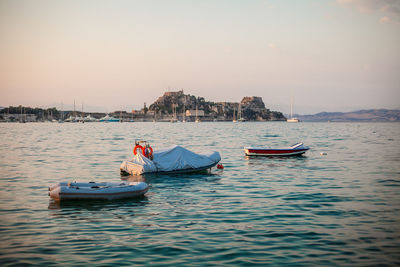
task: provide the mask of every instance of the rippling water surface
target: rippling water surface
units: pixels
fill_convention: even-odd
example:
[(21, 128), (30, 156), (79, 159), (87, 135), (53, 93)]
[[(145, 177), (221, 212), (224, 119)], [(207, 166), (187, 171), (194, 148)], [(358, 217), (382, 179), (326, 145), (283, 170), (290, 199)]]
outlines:
[[(312, 265), (349, 265), (400, 264), (400, 123), (263, 123), (247, 122), (243, 123), (106, 123), (64, 124), (52, 123), (0, 124), (0, 266), (27, 264), (42, 265), (208, 265), (256, 265), (277, 264)], [(196, 152), (205, 152), (209, 149), (220, 151), (225, 169), (203, 174), (142, 177), (128, 177), (129, 180), (144, 180), (151, 186), (144, 198), (113, 201), (102, 201), (59, 203), (51, 201), (47, 194), (47, 186), (62, 181), (120, 181), (119, 166), (123, 159), (131, 158), (134, 140), (139, 138), (151, 141), (154, 150), (178, 144)], [(242, 148), (246, 145), (286, 146), (301, 140), (312, 149), (303, 157), (287, 158), (245, 158)]]

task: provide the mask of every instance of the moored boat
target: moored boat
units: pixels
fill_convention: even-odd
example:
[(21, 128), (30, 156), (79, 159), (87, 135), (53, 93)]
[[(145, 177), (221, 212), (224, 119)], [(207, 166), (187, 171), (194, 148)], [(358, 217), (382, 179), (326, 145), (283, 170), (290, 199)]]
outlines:
[(287, 119), (287, 122), (295, 122), (296, 123), (301, 121), (297, 118), (293, 117), (294, 118)]
[(48, 195), (52, 198), (59, 200), (95, 199), (110, 200), (117, 199), (135, 197), (143, 196), (148, 190), (148, 185), (143, 182), (122, 182), (112, 183), (108, 182), (104, 183), (98, 183), (92, 182), (86, 183), (66, 182), (62, 182), (55, 185), (49, 187), (49, 191)]
[(297, 123), (301, 121), (297, 118), (295, 117), (293, 117), (293, 97), (291, 101), (291, 106), (290, 117), (291, 118), (287, 119), (287, 122), (293, 123)]
[(221, 159), (219, 152), (211, 151), (206, 154), (198, 154), (179, 146), (175, 146), (167, 149), (155, 151), (153, 152), (152, 148), (147, 144), (142, 147), (137, 141), (134, 151), (135, 158), (129, 160), (123, 161), (120, 166), (121, 174), (135, 175), (150, 174), (188, 173), (202, 171), (213, 168)]
[(270, 148), (250, 147), (246, 147), (245, 146), (244, 151), (247, 156), (292, 156), (301, 155), (310, 149), (306, 145), (305, 147), (303, 143), (298, 143), (291, 146), (292, 147), (282, 148)]
[(112, 116), (109, 116), (107, 113), (107, 115), (99, 119), (101, 120), (98, 121), (103, 122), (118, 122), (121, 120)]

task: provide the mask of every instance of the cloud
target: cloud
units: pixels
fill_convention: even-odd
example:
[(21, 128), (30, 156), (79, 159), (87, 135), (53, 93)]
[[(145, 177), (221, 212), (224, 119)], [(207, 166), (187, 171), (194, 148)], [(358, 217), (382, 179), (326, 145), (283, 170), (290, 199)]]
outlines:
[(389, 22), (389, 16), (396, 19), (396, 20), (400, 20), (400, 0), (336, 0), (337, 4), (350, 7), (356, 10), (361, 13), (373, 13), (377, 12), (381, 13), (385, 16), (381, 18), (380, 22), (385, 23)]

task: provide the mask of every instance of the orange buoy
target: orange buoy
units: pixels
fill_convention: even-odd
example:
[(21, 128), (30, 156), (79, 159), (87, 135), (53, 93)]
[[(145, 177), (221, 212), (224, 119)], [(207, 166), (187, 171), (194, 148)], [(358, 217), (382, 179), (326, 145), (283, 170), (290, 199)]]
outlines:
[(144, 147), (142, 147), (142, 153), (145, 157), (150, 158), (151, 158), (152, 154), (153, 156), (153, 151), (152, 147), (148, 146)]
[(144, 152), (143, 148), (144, 149), (141, 145), (137, 144), (134, 148), (133, 151), (134, 155), (137, 155), (137, 151), (135, 150), (140, 149), (144, 155), (143, 150)]

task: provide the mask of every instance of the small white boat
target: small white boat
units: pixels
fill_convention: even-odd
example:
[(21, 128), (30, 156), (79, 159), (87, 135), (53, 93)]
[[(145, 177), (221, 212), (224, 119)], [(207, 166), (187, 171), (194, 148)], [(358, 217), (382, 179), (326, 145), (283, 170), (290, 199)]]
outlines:
[(107, 113), (107, 115), (99, 119), (101, 120), (98, 121), (103, 122), (118, 122), (121, 120), (112, 116), (109, 116)]
[(291, 109), (290, 118), (286, 120), (288, 121), (286, 122), (293, 123), (297, 123), (301, 121), (297, 118), (295, 117), (293, 117), (293, 99), (292, 97), (291, 104)]
[(88, 182), (90, 183), (62, 182), (55, 185), (49, 187), (49, 191), (48, 195), (52, 198), (59, 200), (91, 199), (109, 200), (142, 196), (148, 191), (148, 187), (147, 183), (141, 182), (116, 182), (112, 183), (108, 182), (102, 183)]
[(293, 122), (296, 123), (301, 121), (297, 118), (293, 117), (294, 118), (287, 119), (287, 122)]
[(84, 122), (94, 122), (99, 121), (97, 119), (93, 117), (89, 114), (90, 115), (88, 115), (85, 117), (83, 119)]
[(77, 121), (76, 117), (71, 115), (72, 116), (69, 116), (66, 120), (65, 118), (65, 122), (76, 122)]
[(309, 147), (305, 147), (303, 143), (298, 143), (290, 147), (284, 148), (269, 148), (245, 147), (244, 150), (246, 155), (249, 156), (292, 156), (301, 155), (305, 153), (305, 152), (309, 150)]

